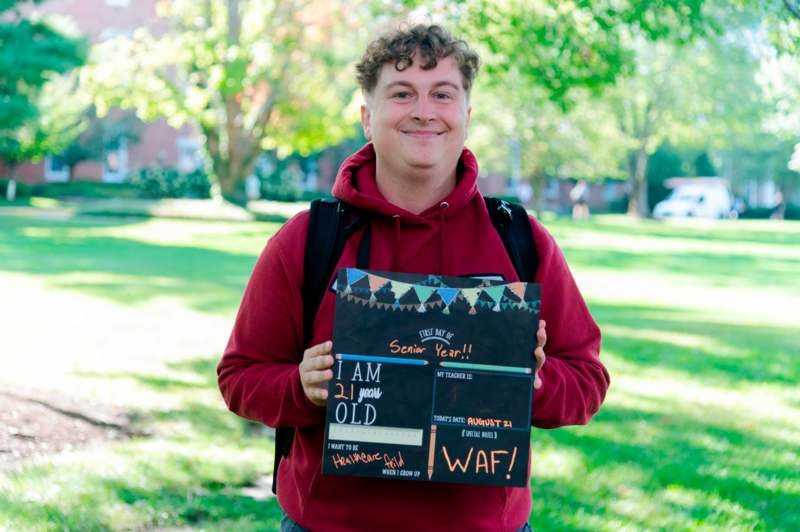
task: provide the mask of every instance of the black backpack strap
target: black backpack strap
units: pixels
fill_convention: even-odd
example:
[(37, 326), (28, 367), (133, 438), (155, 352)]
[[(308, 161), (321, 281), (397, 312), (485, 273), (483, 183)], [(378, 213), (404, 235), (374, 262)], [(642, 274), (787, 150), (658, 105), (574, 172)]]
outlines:
[(523, 206), (515, 203), (510, 203), (494, 197), (484, 197), (485, 201), (492, 223), (502, 240), (508, 255), (512, 262), (520, 280), (526, 282), (533, 282), (538, 268), (538, 256), (532, 230), (527, 212)]
[[(317, 312), (323, 298), (333, 271), (341, 256), (348, 238), (366, 222), (367, 217), (347, 204), (335, 199), (318, 199), (311, 202), (307, 237), (305, 242), (304, 273), (301, 295), (303, 303), (303, 346), (308, 347), (311, 340), (313, 325)], [(275, 433), (275, 458), (273, 472), (272, 492), (276, 494), (278, 468), (282, 457), (288, 455), (294, 438), (294, 427), (278, 427)]]

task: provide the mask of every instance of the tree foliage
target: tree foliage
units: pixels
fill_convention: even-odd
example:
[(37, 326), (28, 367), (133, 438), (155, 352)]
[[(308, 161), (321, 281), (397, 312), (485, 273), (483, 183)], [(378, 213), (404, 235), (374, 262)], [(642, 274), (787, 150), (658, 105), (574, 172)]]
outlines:
[(159, 37), (141, 28), (131, 39), (116, 39), (98, 47), (90, 75), (101, 114), (111, 106), (135, 109), (145, 122), (163, 116), (173, 127), (191, 123), (203, 134), (206, 153), (223, 195), (234, 202), (244, 202), (243, 182), (264, 149), (274, 149), (284, 154), (295, 151), (305, 153), (352, 135), (357, 116), (353, 112), (347, 120), (344, 113), (354, 94), (353, 72), (347, 68), (357, 53), (352, 37), (358, 34), (359, 2), (239, 0), (214, 1), (178, 0), (159, 3), (159, 13), (171, 29)]
[[(27, 18), (21, 12), (23, 5), (36, 3), (16, 0), (0, 0), (0, 157), (12, 168), (21, 161), (40, 157), (49, 150), (57, 148), (63, 142), (64, 134), (72, 131), (74, 114), (70, 112), (71, 103), (66, 101), (63, 94), (56, 93), (74, 81), (67, 78), (59, 79), (58, 75), (65, 73), (84, 63), (86, 52), (86, 43), (81, 39), (70, 37), (46, 21)], [(48, 82), (52, 83), (48, 92), (41, 92)]]
[(618, 76), (631, 73), (636, 53), (628, 36), (633, 34), (648, 40), (666, 40), (683, 43), (715, 29), (714, 20), (704, 15), (705, 0), (662, 0), (658, 2), (644, 2), (635, 0), (514, 0), (499, 2), (489, 0), (464, 0), (460, 25), (471, 39), (485, 46), (486, 71), (499, 84), (503, 85), (506, 72), (510, 72), (528, 79), (531, 85), (535, 85), (551, 100), (563, 106), (570, 105), (570, 90), (586, 88), (597, 91), (614, 83)]
[(708, 36), (684, 47), (665, 43), (640, 44), (635, 73), (621, 78), (608, 97), (620, 129), (629, 139), (628, 169), (630, 188), (629, 212), (644, 216), (649, 215), (646, 181), (648, 159), (658, 146), (669, 139), (674, 145), (691, 146), (700, 151), (711, 150), (725, 152), (740, 146), (753, 145), (761, 140), (762, 124), (769, 110), (762, 91), (754, 78), (759, 67), (759, 60), (750, 37), (754, 36), (751, 27), (730, 27), (719, 36)]

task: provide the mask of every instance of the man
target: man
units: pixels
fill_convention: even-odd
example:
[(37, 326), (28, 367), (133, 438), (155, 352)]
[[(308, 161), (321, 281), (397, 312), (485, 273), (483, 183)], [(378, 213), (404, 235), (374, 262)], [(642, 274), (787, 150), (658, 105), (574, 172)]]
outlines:
[[(282, 527), (286, 530), (342, 531), (363, 530), (527, 530), (531, 504), (530, 488), (460, 485), (321, 475), (321, 466), (327, 382), (331, 379), (334, 294), (327, 292), (319, 307), (309, 345), (303, 345), (302, 288), (304, 251), (309, 215), (304, 211), (285, 224), (268, 243), (252, 274), (228, 345), (218, 368), (220, 389), (231, 411), (273, 427), (296, 427), (292, 449), (279, 467), (278, 499), (287, 516)], [(469, 95), (479, 58), (466, 45), (435, 25), (400, 29), (371, 43), (356, 70), (366, 103), (362, 106), (362, 124), (369, 143), (343, 163), (332, 192), (343, 201), (370, 212), (370, 269), (455, 275), (500, 274), (508, 281), (518, 278), (477, 188), (478, 165), (472, 153), (464, 147), (470, 116)], [(534, 219), (530, 219), (540, 262), (535, 279), (542, 284), (542, 322), (539, 329), (532, 423), (545, 428), (587, 422), (603, 401), (610, 378), (599, 360), (600, 334), (551, 235)], [(354, 266), (363, 230), (350, 237), (337, 267)], [(544, 321), (547, 325), (548, 354), (545, 362)]]

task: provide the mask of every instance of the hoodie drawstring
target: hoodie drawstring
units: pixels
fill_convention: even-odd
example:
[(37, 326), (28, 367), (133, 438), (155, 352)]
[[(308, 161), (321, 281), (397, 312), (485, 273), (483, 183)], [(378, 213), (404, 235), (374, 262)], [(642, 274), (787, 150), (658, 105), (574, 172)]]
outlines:
[(439, 219), (440, 225), (440, 271), (444, 274), (449, 274), (451, 273), (445, 264), (447, 256), (445, 252), (446, 246), (446, 241), (445, 226), (446, 216), (445, 218), (446, 211), (449, 207), (449, 203), (445, 201), (440, 203)]

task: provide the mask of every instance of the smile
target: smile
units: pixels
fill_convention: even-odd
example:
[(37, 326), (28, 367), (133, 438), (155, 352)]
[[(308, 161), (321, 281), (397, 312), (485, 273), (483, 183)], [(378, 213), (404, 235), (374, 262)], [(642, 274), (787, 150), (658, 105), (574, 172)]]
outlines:
[(445, 133), (444, 131), (440, 132), (432, 131), (400, 131), (404, 134), (414, 137), (425, 138), (429, 138), (441, 135)]

